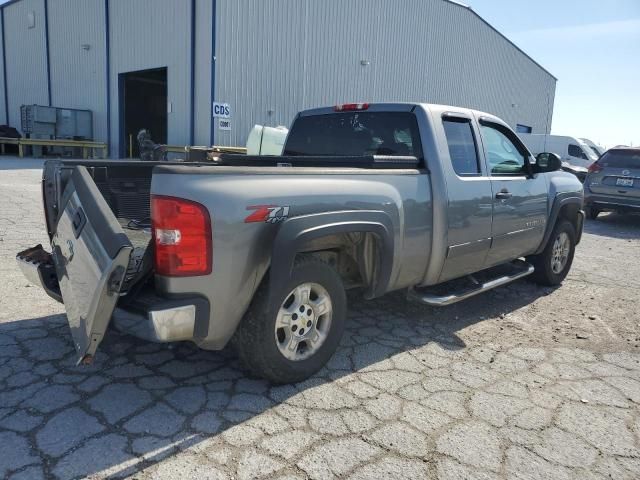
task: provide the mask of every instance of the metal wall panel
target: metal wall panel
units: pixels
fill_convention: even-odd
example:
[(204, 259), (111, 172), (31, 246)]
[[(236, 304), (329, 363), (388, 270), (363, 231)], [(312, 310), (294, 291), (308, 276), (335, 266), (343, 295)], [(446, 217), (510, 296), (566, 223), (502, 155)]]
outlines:
[[(295, 111), (304, 105), (305, 71), (305, 39), (304, 30), (308, 26), (306, 17), (309, 2), (294, 0), (272, 0), (256, 2), (249, 0), (217, 0), (216, 80), (215, 101), (230, 103), (232, 111), (232, 131), (221, 131), (214, 123), (215, 144), (244, 145), (251, 127), (256, 123), (271, 125), (289, 125)], [(342, 2), (346, 6), (351, 2)]]
[(232, 132), (216, 131), (217, 143), (243, 145), (252, 124), (288, 125), (297, 111), (304, 108), (350, 101), (414, 101), (450, 104), (474, 108), (498, 115), (514, 127), (518, 123), (531, 126), (535, 133), (549, 132), (555, 89), (555, 79), (469, 9), (446, 0), (407, 0), (400, 2), (384, 0), (325, 0), (321, 1), (271, 0), (256, 2), (249, 0), (218, 0), (217, 26), (216, 100), (231, 102), (233, 113)]
[(211, 106), (211, 66), (213, 59), (211, 50), (212, 44), (212, 12), (213, 4), (212, 0), (196, 0), (196, 40), (195, 73), (195, 126), (194, 137), (196, 145), (209, 145), (210, 141)]
[[(419, 101), (467, 106), (494, 113), (514, 126), (518, 122), (532, 127), (535, 133), (549, 132), (555, 92), (555, 79), (469, 9), (445, 0), (322, 0), (195, 0), (194, 143), (208, 145), (213, 121), (214, 141), (218, 144), (243, 145), (253, 124), (288, 125), (297, 111), (310, 107), (352, 101)], [(110, 54), (111, 155), (117, 156), (119, 139), (119, 110), (118, 77), (119, 73), (162, 67), (168, 68), (168, 99), (172, 106), (168, 118), (168, 143), (188, 144), (191, 130), (191, 2), (186, 0), (109, 0)], [(106, 77), (104, 0), (49, 0), (49, 18), (51, 93), (54, 105), (93, 109), (96, 139), (106, 140)], [(23, 0), (4, 7), (7, 48), (7, 81), (9, 104), (9, 123), (18, 126), (20, 104), (48, 104), (44, 0)], [(216, 119), (211, 119), (211, 68), (215, 53), (215, 101), (232, 104), (232, 131), (219, 131)], [(211, 51), (213, 4), (218, 6), (215, 14), (216, 52)], [(36, 27), (27, 29), (27, 15), (33, 11)]]
[(95, 140), (106, 141), (107, 133), (106, 69), (105, 44), (105, 16), (103, 0), (57, 0), (49, 2), (48, 14), (49, 18), (49, 43), (52, 105), (65, 108), (87, 109), (93, 111), (93, 131)]
[(4, 71), (4, 61), (2, 53), (4, 46), (4, 38), (3, 23), (0, 23), (0, 117), (2, 124), (8, 124), (8, 121), (6, 113), (7, 111), (5, 104), (5, 90)]
[(168, 100), (171, 104), (171, 111), (168, 115), (168, 144), (186, 145), (189, 141), (191, 120), (190, 101), (190, 55), (191, 3), (185, 0), (110, 0), (110, 54), (111, 76), (111, 154), (116, 156), (119, 137), (119, 117), (118, 74), (123, 73), (156, 68), (167, 67), (168, 89)]
[[(6, 46), (6, 64), (9, 111), (8, 124), (21, 130), (20, 113), (20, 106), (24, 104), (33, 104), (48, 105), (48, 100), (45, 20), (44, 8), (46, 0), (24, 0), (4, 7), (4, 18)], [(31, 15), (34, 20), (34, 27), (30, 28), (29, 22)]]

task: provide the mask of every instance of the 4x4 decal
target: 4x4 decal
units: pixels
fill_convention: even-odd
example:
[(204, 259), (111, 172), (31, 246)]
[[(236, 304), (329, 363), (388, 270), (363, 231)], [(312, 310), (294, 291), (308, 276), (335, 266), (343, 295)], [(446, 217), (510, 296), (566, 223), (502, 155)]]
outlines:
[(271, 223), (273, 224), (281, 222), (287, 219), (289, 214), (289, 206), (263, 205), (258, 205), (254, 206), (248, 206), (246, 210), (256, 210), (246, 217), (244, 221), (246, 223), (254, 223), (258, 222)]

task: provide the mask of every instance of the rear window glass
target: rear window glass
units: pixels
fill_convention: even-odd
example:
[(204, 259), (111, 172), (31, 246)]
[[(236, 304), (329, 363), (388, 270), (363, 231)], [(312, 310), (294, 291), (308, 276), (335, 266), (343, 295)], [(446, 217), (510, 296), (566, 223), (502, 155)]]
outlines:
[(640, 151), (622, 151), (609, 151), (604, 154), (603, 155), (598, 162), (598, 164), (604, 167), (619, 168), (632, 169), (630, 168), (640, 169)]
[(354, 156), (369, 155), (414, 156), (422, 159), (422, 152), (415, 115), (408, 112), (345, 112), (330, 114), (299, 117), (292, 126), (282, 155), (301, 156)]

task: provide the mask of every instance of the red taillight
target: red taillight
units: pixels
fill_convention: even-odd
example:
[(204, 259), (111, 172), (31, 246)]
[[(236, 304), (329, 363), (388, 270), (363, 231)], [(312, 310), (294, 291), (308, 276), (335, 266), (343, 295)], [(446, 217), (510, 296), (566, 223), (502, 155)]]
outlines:
[(593, 162), (588, 168), (588, 172), (591, 173), (597, 173), (601, 171), (602, 170), (602, 166), (600, 166), (597, 162)]
[(206, 208), (199, 203), (179, 198), (151, 195), (151, 206), (152, 233), (155, 247), (154, 261), (155, 265), (155, 272), (159, 275), (176, 277), (206, 275), (212, 272), (212, 241), (210, 216)]
[(356, 111), (367, 110), (369, 107), (369, 103), (352, 103), (348, 104), (337, 105), (334, 107), (334, 111), (338, 112), (349, 111)]

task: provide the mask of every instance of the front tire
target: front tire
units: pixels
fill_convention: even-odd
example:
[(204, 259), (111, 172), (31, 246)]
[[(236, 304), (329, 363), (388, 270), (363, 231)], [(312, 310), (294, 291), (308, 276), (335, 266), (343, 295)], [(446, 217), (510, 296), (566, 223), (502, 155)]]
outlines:
[(346, 293), (341, 279), (337, 272), (326, 263), (312, 257), (301, 257), (294, 266), (289, 282), (273, 296), (279, 300), (272, 305), (268, 305), (269, 287), (265, 282), (259, 289), (236, 334), (235, 345), (241, 360), (255, 375), (265, 378), (274, 383), (292, 383), (302, 381), (320, 370), (332, 356), (337, 348), (343, 333), (346, 315)]
[(576, 238), (575, 230), (573, 226), (569, 221), (561, 220), (556, 224), (552, 233), (542, 253), (528, 258), (528, 260), (534, 265), (535, 270), (532, 276), (533, 280), (540, 284), (550, 286), (559, 285), (566, 277), (571, 267), (575, 252)]

